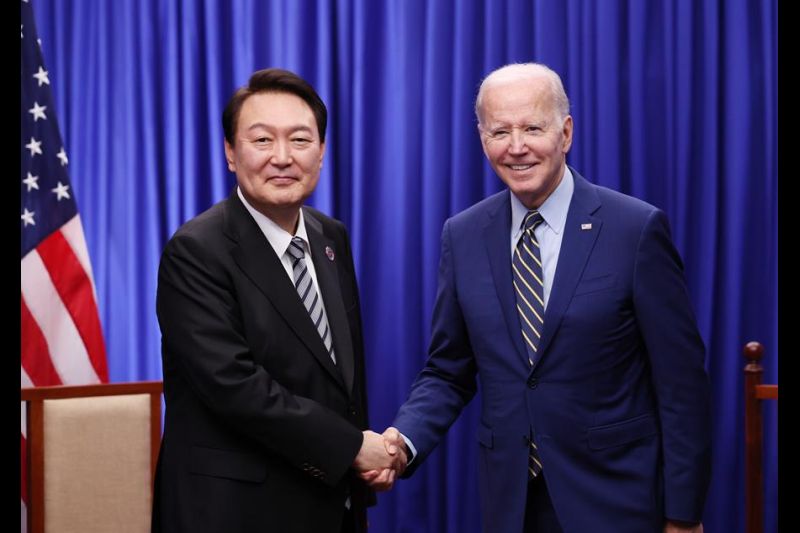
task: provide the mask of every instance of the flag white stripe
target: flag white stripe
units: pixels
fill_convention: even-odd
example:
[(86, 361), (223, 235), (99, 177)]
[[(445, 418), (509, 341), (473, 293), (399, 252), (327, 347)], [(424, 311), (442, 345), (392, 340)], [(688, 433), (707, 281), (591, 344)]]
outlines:
[(41, 330), (48, 348), (52, 363), (64, 384), (78, 384), (99, 383), (100, 379), (92, 366), (84, 343), (69, 313), (56, 289), (44, 264), (36, 250), (33, 250), (22, 259), (21, 272), (21, 280), (22, 296), (31, 314)]
[(65, 239), (69, 244), (81, 265), (86, 273), (91, 285), (96, 306), (97, 304), (97, 297), (90, 260), (79, 215), (76, 215), (60, 228)]
[(33, 387), (34, 385), (31, 379), (28, 375), (23, 366), (21, 364), (21, 387)]
[(26, 532), (28, 531), (27, 522), (27, 511), (25, 503), (21, 500), (21, 532)]
[[(26, 424), (26, 408), (25, 410), (26, 402), (21, 402), (21, 432), (23, 437), (27, 437)], [(21, 366), (21, 387), (25, 388), (34, 386), (30, 378)]]

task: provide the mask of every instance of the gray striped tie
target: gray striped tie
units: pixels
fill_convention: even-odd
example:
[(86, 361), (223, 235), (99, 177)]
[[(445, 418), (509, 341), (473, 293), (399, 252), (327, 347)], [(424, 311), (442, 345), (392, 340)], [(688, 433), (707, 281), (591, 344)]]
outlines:
[(286, 251), (291, 258), (295, 285), (299, 296), (310, 316), (332, 360), (336, 363), (332, 342), (332, 337), (325, 314), (325, 311), (306, 264), (303, 240), (299, 237), (293, 237)]

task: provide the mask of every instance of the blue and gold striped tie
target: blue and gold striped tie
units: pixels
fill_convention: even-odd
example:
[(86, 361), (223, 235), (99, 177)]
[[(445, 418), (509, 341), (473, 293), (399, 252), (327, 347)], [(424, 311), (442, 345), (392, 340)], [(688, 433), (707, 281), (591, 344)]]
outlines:
[[(518, 242), (512, 259), (513, 281), (521, 330), (530, 365), (533, 365), (537, 355), (537, 350), (543, 329), (544, 305), (544, 294), (541, 255), (538, 241), (533, 231), (543, 220), (541, 215), (535, 208), (527, 213), (522, 223), (523, 233)], [(529, 474), (531, 478), (536, 477), (542, 469), (536, 444), (530, 438), (529, 463)]]
[(332, 360), (336, 363), (332, 342), (332, 336), (328, 324), (324, 308), (315, 287), (305, 261), (305, 254), (303, 240), (299, 237), (293, 237), (286, 251), (291, 258), (296, 289), (300, 298), (308, 312)]

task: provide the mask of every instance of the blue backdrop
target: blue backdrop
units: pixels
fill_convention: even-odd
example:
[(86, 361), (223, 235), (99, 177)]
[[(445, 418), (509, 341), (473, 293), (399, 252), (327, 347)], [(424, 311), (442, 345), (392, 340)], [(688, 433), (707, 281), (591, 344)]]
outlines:
[[(705, 518), (707, 532), (743, 532), (742, 344), (754, 338), (766, 344), (765, 381), (777, 380), (777, 0), (392, 0), (284, 1), (32, 0), (94, 270), (112, 381), (160, 379), (160, 336), (155, 316), (156, 273), (161, 248), (179, 225), (227, 195), (235, 181), (224, 163), (221, 111), (228, 97), (256, 69), (274, 66), (292, 69), (313, 83), (330, 109), (327, 161), (311, 204), (344, 221), (351, 231), (365, 319), (371, 424), (380, 431), (390, 422), (426, 356), (442, 224), (447, 217), (502, 188), (482, 156), (472, 107), (480, 79), (507, 62), (541, 60), (562, 74), (575, 121), (575, 140), (568, 161), (590, 180), (642, 198), (668, 212), (707, 349), (714, 404), (713, 480)], [(475, 468), (477, 405), (475, 401), (412, 480), (403, 481), (369, 513), (376, 532), (478, 532), (479, 524)], [(766, 473), (767, 531), (775, 531), (777, 499), (776, 406), (767, 409)]]

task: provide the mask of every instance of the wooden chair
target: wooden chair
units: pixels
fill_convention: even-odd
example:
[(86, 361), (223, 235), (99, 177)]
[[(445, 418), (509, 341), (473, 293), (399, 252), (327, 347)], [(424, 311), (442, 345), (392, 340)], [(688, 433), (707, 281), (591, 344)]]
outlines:
[(150, 532), (153, 481), (161, 434), (161, 381), (145, 382), (27, 388), (21, 389), (21, 400), (27, 403), (27, 411), (28, 511), (29, 531), (34, 533), (51, 532)]
[(764, 491), (763, 470), (763, 435), (762, 400), (778, 400), (778, 385), (766, 385), (761, 383), (762, 379), (763, 369), (760, 363), (764, 350), (763, 346), (757, 342), (748, 342), (743, 349), (744, 357), (748, 361), (744, 369), (745, 377), (745, 515), (746, 533), (763, 533), (763, 495)]

